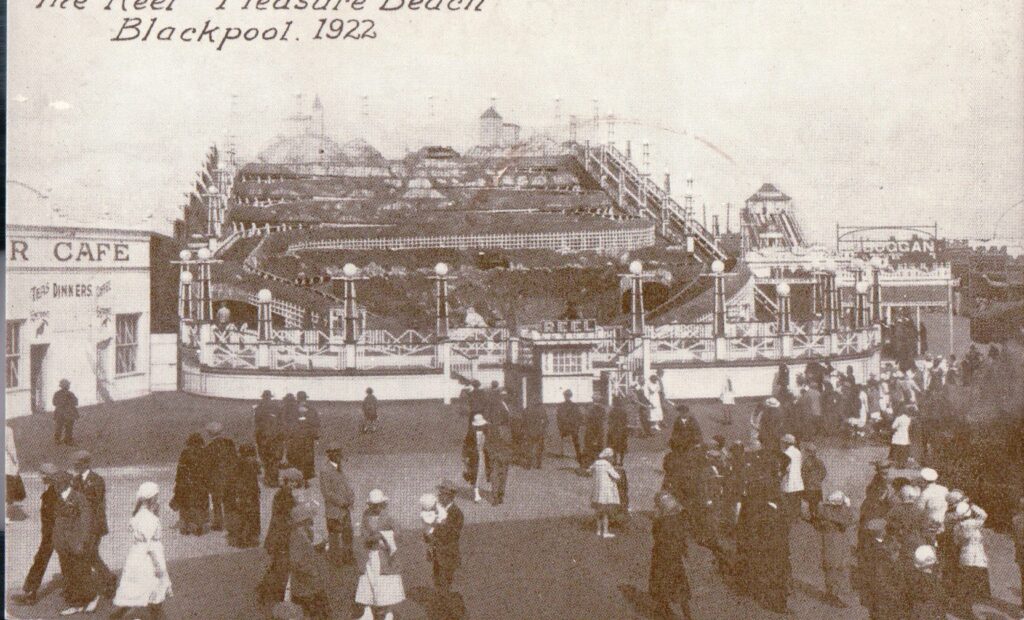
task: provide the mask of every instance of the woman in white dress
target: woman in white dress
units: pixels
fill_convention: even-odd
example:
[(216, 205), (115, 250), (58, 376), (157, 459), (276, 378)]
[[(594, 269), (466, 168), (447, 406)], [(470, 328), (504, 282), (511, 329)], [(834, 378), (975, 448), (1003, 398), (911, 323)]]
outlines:
[(731, 378), (727, 377), (720, 397), (720, 401), (723, 407), (724, 417), (723, 423), (730, 426), (733, 422), (733, 414), (736, 404), (735, 395)]
[(364, 605), (364, 612), (359, 620), (373, 620), (378, 614), (383, 613), (383, 620), (393, 620), (394, 616), (390, 608), (405, 600), (404, 587), (398, 563), (394, 526), (386, 510), (388, 499), (380, 489), (374, 489), (370, 493), (362, 518), (361, 533), (368, 553), (364, 574), (359, 577), (355, 598), (357, 604)]
[(649, 417), (650, 427), (653, 432), (657, 432), (661, 430), (661, 424), (664, 419), (664, 411), (662, 405), (661, 392), (662, 388), (657, 375), (651, 375), (645, 385), (645, 395), (650, 404)]
[(601, 452), (598, 457), (589, 468), (593, 479), (592, 506), (596, 512), (598, 524), (597, 535), (602, 538), (614, 538), (615, 534), (609, 532), (609, 516), (618, 510), (621, 501), (617, 481), (621, 477), (611, 462), (615, 452), (610, 448), (606, 447)]
[(172, 585), (168, 574), (163, 546), (161, 540), (161, 526), (159, 518), (159, 488), (154, 482), (144, 482), (138, 487), (135, 509), (129, 523), (131, 543), (117, 590), (112, 604), (119, 609), (110, 617), (119, 618), (131, 609), (147, 610), (150, 618), (157, 619), (164, 618), (163, 603), (172, 593)]

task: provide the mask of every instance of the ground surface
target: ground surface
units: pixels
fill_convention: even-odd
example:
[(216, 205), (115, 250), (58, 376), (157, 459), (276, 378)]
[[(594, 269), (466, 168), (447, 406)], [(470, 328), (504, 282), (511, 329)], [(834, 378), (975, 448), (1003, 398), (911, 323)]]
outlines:
[[(464, 488), (458, 500), (468, 516), (463, 536), (463, 565), (456, 582), (472, 618), (645, 618), (650, 541), (648, 511), (661, 479), (660, 463), (667, 437), (633, 441), (627, 463), (634, 517), (628, 531), (607, 542), (594, 537), (589, 507), (590, 481), (575, 474), (570, 460), (549, 456), (542, 471), (513, 470), (505, 505), (473, 504)], [(103, 540), (102, 555), (118, 571), (127, 549), (127, 522), (137, 484), (150, 478), (162, 487), (164, 534), (176, 596), (168, 603), (169, 618), (242, 619), (264, 618), (252, 592), (267, 564), (262, 550), (235, 550), (225, 545), (222, 534), (184, 538), (171, 528), (177, 516), (165, 507), (172, 486), (174, 461), (187, 434), (214, 418), (224, 423), (227, 434), (239, 440), (250, 436), (251, 403), (213, 400), (169, 394), (86, 410), (76, 433), (80, 446), (93, 450), (97, 470), (108, 478), (110, 535)], [(417, 497), (445, 477), (460, 481), (461, 464), (457, 454), (465, 422), (453, 408), (431, 403), (385, 403), (383, 431), (373, 436), (358, 436), (356, 405), (322, 406), (324, 436), (341, 439), (346, 445), (346, 471), (360, 498), (378, 486), (391, 497), (391, 512), (402, 528), (399, 538), (407, 600), (397, 609), (400, 618), (436, 618), (429, 587), (430, 573), (418, 527)], [(795, 585), (789, 604), (799, 618), (864, 618), (864, 611), (849, 594), (850, 609), (837, 611), (823, 604), (818, 539), (809, 524), (797, 523), (791, 542)], [(712, 569), (709, 552), (694, 546), (687, 561), (697, 618), (771, 618), (775, 615), (730, 592)], [(38, 541), (38, 476), (25, 475), (30, 500), (24, 504), (30, 519), (7, 526), (6, 584), (8, 592), (18, 592)], [(990, 618), (1020, 617), (1020, 591), (1010, 540), (991, 532), (987, 536), (995, 601), (985, 609)], [(869, 475), (869, 461), (882, 451), (871, 445), (850, 450), (824, 444), (821, 451), (830, 471), (825, 490), (843, 488), (858, 504)], [(51, 446), (49, 420), (43, 417), (14, 420), (21, 458), (27, 471), (45, 459), (66, 465), (71, 449)], [(697, 404), (692, 407), (707, 437), (720, 432), (730, 438), (745, 438), (747, 405), (742, 405), (735, 425), (720, 425), (718, 406)], [(336, 618), (349, 618), (356, 573), (332, 574), (331, 595)], [(29, 609), (8, 602), (11, 618), (54, 618), (62, 604), (58, 587), (51, 586), (41, 603)], [(264, 528), (269, 517), (270, 491), (263, 492)], [(555, 438), (549, 437), (548, 450), (558, 452)], [(47, 579), (57, 570), (54, 558)]]

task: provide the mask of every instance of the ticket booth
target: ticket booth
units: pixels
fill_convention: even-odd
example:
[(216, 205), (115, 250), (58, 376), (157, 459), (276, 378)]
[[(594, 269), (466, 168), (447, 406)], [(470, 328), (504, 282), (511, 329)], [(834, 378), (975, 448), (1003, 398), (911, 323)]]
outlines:
[(565, 390), (572, 390), (574, 402), (590, 402), (593, 397), (594, 384), (593, 351), (596, 335), (594, 322), (590, 320), (550, 321), (543, 324), (540, 330), (531, 334), (532, 343), (534, 379), (530, 396), (539, 397), (544, 404), (561, 403), (564, 399), (563, 394)]

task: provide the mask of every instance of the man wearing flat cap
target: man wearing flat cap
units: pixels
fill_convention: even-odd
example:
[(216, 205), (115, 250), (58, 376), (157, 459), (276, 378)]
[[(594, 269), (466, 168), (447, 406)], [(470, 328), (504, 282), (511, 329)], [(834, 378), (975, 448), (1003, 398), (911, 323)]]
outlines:
[(211, 530), (220, 531), (224, 526), (224, 505), (229, 475), (233, 471), (237, 458), (237, 453), (234, 441), (221, 435), (223, 428), (220, 422), (210, 422), (205, 429), (209, 439), (204, 449), (204, 466), (211, 503)]
[(264, 484), (271, 487), (278, 485), (278, 470), (283, 454), (283, 436), (279, 410), (273, 400), (272, 393), (268, 390), (262, 393), (261, 400), (253, 407), (254, 413), (255, 440), (263, 470)]
[(564, 400), (556, 409), (556, 421), (560, 437), (559, 448), (560, 457), (564, 455), (563, 447), (565, 439), (569, 438), (572, 442), (577, 462), (581, 468), (586, 467), (584, 452), (580, 440), (580, 431), (584, 420), (578, 404), (572, 401), (573, 395), (572, 390), (565, 390), (563, 394)]
[(73, 432), (74, 421), (79, 417), (77, 396), (70, 389), (70, 382), (66, 379), (61, 379), (59, 383), (59, 390), (55, 392), (52, 401), (54, 408), (54, 444), (74, 445)]
[(302, 607), (308, 618), (315, 620), (327, 620), (331, 615), (318, 556), (313, 545), (313, 526), (314, 514), (312, 509), (303, 503), (291, 508), (291, 532), (289, 536), (289, 570), (292, 601)]
[(102, 584), (98, 583), (92, 567), (92, 546), (95, 535), (89, 501), (83, 494), (73, 488), (74, 475), (64, 472), (59, 472), (53, 476), (53, 485), (58, 494), (53, 532), (53, 546), (59, 557), (63, 579), (63, 596), (68, 607), (60, 612), (62, 616), (95, 611), (99, 601)]
[(432, 561), (434, 585), (438, 594), (447, 599), (450, 592), (455, 572), (461, 564), (461, 556), (459, 546), (464, 516), (458, 505), (454, 502), (457, 491), (456, 483), (444, 479), (438, 487), (438, 504), (445, 509), (447, 515), (445, 519), (434, 526), (433, 530), (427, 537), (429, 557)]
[(88, 451), (80, 450), (74, 453), (73, 462), (74, 476), (72, 486), (86, 498), (89, 504), (92, 516), (91, 523), (92, 528), (88, 556), (90, 564), (97, 575), (103, 590), (108, 596), (112, 596), (117, 585), (117, 579), (101, 558), (99, 551), (102, 538), (109, 532), (106, 514), (106, 490), (104, 478), (90, 468), (91, 456)]
[(354, 500), (354, 494), (342, 469), (342, 448), (339, 442), (331, 441), (326, 448), (327, 462), (320, 472), (320, 488), (324, 499), (325, 515), (328, 543), (328, 557), (333, 564), (339, 567), (343, 564), (354, 564), (351, 510)]
[(59, 472), (56, 466), (50, 463), (42, 463), (39, 469), (45, 488), (40, 497), (41, 540), (31, 566), (23, 584), (22, 595), (14, 597), (17, 602), (24, 605), (33, 605), (37, 602), (38, 592), (48, 565), (54, 551), (53, 542), (54, 525), (56, 514), (56, 509), (60, 496), (54, 485), (54, 478)]

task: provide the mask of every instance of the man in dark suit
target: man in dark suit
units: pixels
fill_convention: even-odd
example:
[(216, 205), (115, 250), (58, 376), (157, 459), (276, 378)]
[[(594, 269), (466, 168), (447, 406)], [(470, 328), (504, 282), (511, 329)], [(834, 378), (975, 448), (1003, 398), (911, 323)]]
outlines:
[(212, 506), (211, 529), (219, 532), (224, 526), (224, 507), (225, 493), (229, 474), (233, 470), (237, 455), (234, 443), (231, 439), (221, 436), (223, 426), (218, 422), (211, 422), (205, 427), (209, 439), (204, 449), (204, 466), (207, 483)]
[(50, 463), (43, 463), (40, 467), (40, 473), (46, 487), (40, 497), (41, 539), (32, 564), (23, 585), (23, 594), (14, 598), (19, 603), (25, 605), (34, 605), (37, 601), (38, 593), (41, 583), (54, 550), (53, 543), (53, 533), (57, 504), (60, 498), (58, 492), (54, 487), (54, 478), (59, 472), (56, 466)]
[(342, 449), (340, 443), (332, 442), (326, 448), (328, 463), (320, 470), (320, 486), (324, 501), (325, 517), (328, 536), (328, 554), (331, 561), (336, 567), (345, 564), (354, 564), (351, 510), (354, 500), (354, 494), (341, 467)]
[(73, 445), (73, 430), (74, 422), (78, 417), (78, 400), (75, 394), (70, 391), (70, 382), (66, 379), (61, 379), (59, 383), (60, 389), (54, 394), (52, 402), (54, 407), (54, 444), (62, 444)]
[(559, 447), (560, 455), (564, 455), (563, 448), (565, 438), (569, 438), (572, 442), (577, 462), (580, 467), (585, 467), (590, 464), (586, 462), (580, 440), (580, 430), (583, 423), (583, 417), (580, 411), (579, 405), (572, 400), (573, 394), (571, 390), (566, 390), (563, 394), (565, 401), (559, 404), (556, 410), (556, 420), (560, 437)]
[(445, 479), (438, 487), (438, 502), (446, 511), (447, 515), (445, 519), (435, 526), (428, 538), (428, 553), (432, 562), (434, 586), (440, 596), (446, 598), (450, 592), (455, 572), (461, 564), (461, 557), (459, 547), (461, 532), (464, 522), (464, 516), (460, 508), (454, 502), (457, 491), (456, 483)]
[(512, 447), (508, 437), (508, 431), (504, 428), (498, 427), (493, 429), (485, 445), (485, 450), (487, 461), (491, 468), (491, 474), (490, 479), (493, 505), (503, 504), (509, 469), (513, 459)]
[(526, 456), (527, 468), (541, 469), (546, 435), (549, 422), (547, 413), (540, 401), (535, 399), (527, 408), (523, 415), (524, 437), (526, 445)]
[(263, 469), (264, 482), (266, 486), (273, 487), (278, 485), (278, 469), (282, 458), (283, 446), (282, 430), (279, 411), (273, 400), (272, 393), (268, 390), (262, 393), (261, 401), (253, 407), (254, 413), (255, 441)]
[(61, 612), (61, 616), (84, 612), (91, 613), (98, 607), (100, 586), (94, 577), (91, 556), (91, 547), (94, 536), (89, 500), (81, 493), (73, 488), (73, 476), (65, 472), (59, 472), (53, 476), (53, 485), (58, 494), (53, 530), (53, 546), (58, 555), (63, 577), (63, 595), (68, 607)]
[(106, 515), (106, 496), (105, 479), (90, 468), (91, 458), (89, 451), (79, 450), (73, 456), (73, 467), (75, 474), (72, 485), (74, 489), (83, 495), (89, 503), (91, 514), (91, 535), (89, 547), (87, 551), (90, 565), (95, 572), (102, 590), (108, 597), (112, 597), (117, 585), (117, 579), (101, 558), (99, 551), (102, 538), (109, 533)]

